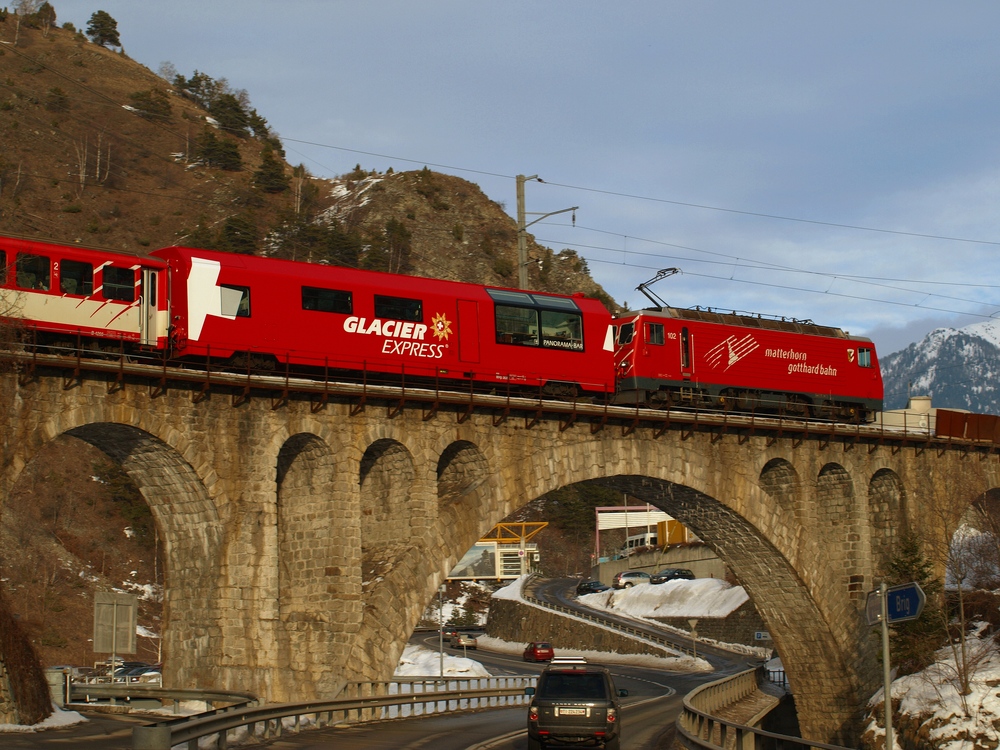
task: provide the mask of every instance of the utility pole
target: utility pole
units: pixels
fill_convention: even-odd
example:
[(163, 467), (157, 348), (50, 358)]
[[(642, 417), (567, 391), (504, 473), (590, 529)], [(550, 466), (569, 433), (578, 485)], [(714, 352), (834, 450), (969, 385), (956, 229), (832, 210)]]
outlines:
[[(528, 289), (528, 262), (526, 232), (527, 227), (550, 216), (571, 211), (574, 212), (580, 207), (576, 206), (548, 213), (525, 212), (524, 182), (536, 179), (540, 183), (544, 181), (536, 175), (529, 176), (516, 175), (517, 216), (518, 234), (518, 286), (522, 289)], [(526, 215), (536, 215), (538, 218), (526, 224)], [(572, 220), (575, 225), (575, 212)]]

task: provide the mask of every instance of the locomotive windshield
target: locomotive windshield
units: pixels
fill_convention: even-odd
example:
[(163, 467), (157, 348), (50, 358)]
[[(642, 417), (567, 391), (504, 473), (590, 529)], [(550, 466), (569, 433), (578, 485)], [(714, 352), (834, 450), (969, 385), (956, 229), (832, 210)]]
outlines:
[(584, 351), (582, 315), (576, 302), (569, 298), (505, 290), (487, 289), (488, 293), (495, 302), (496, 343), (575, 351)]

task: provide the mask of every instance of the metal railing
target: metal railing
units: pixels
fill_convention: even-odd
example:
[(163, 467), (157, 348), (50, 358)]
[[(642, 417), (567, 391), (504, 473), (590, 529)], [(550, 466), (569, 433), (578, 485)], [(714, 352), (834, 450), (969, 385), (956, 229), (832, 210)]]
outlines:
[(216, 736), (214, 746), (220, 750), (228, 747), (231, 731), (254, 738), (269, 739), (282, 736), (285, 731), (296, 733), (306, 726), (326, 727), (335, 724), (359, 723), (405, 717), (526, 704), (525, 688), (535, 684), (538, 676), (524, 675), (452, 679), (404, 679), (373, 683), (352, 683), (347, 685), (339, 698), (333, 700), (256, 706), (242, 705), (133, 728), (133, 750), (165, 750), (185, 742), (190, 750), (198, 750), (200, 738)]
[(814, 419), (790, 418), (746, 412), (705, 410), (695, 408), (653, 409), (638, 405), (616, 406), (587, 399), (561, 401), (548, 398), (540, 387), (535, 395), (496, 387), (493, 393), (480, 393), (470, 381), (466, 390), (456, 390), (456, 384), (435, 378), (408, 383), (405, 372), (400, 372), (400, 382), (386, 385), (375, 373), (351, 382), (336, 380), (337, 374), (325, 362), (321, 379), (309, 378), (288, 371), (265, 374), (189, 368), (166, 358), (141, 359), (121, 353), (104, 352), (105, 359), (91, 359), (78, 349), (45, 354), (40, 347), (0, 351), (0, 359), (18, 363), (21, 381), (27, 382), (41, 369), (51, 368), (65, 371), (67, 381), (79, 380), (84, 372), (103, 373), (109, 380), (109, 390), (124, 388), (128, 382), (145, 381), (155, 396), (165, 391), (169, 385), (183, 384), (203, 394), (216, 387), (230, 390), (235, 405), (251, 397), (251, 391), (269, 394), (275, 407), (288, 401), (291, 392), (307, 396), (317, 411), (332, 398), (346, 398), (356, 402), (359, 409), (371, 398), (387, 403), (393, 415), (407, 403), (421, 403), (429, 417), (445, 404), (456, 411), (461, 422), (475, 410), (490, 411), (496, 425), (515, 415), (523, 416), (530, 427), (545, 416), (559, 416), (561, 430), (585, 419), (593, 433), (610, 424), (618, 425), (626, 436), (641, 426), (652, 427), (655, 438), (674, 428), (688, 435), (696, 431), (713, 433), (713, 441), (731, 433), (743, 439), (752, 434), (817, 440), (824, 445), (834, 438), (848, 445), (865, 444), (871, 450), (882, 444), (919, 446), (992, 453), (1000, 449), (1000, 436), (984, 435), (981, 429), (972, 436), (966, 427), (961, 435), (940, 435), (928, 426), (926, 414), (900, 415), (898, 423), (847, 424)]
[(682, 711), (676, 723), (681, 743), (687, 748), (694, 750), (753, 750), (757, 745), (757, 737), (766, 738), (777, 748), (816, 748), (820, 750), (849, 750), (839, 746), (766, 731), (758, 728), (719, 718), (715, 714), (727, 707), (747, 698), (757, 691), (759, 683), (767, 677), (764, 668), (756, 668), (700, 686), (685, 696)]

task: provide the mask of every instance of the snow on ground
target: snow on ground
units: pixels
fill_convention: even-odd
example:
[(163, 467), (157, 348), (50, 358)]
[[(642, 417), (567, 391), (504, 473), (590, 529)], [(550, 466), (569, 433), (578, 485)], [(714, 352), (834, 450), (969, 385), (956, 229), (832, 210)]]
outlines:
[(32, 726), (5, 724), (0, 724), (0, 733), (27, 732), (41, 731), (74, 725), (88, 720), (77, 712), (64, 710), (54, 706), (53, 714), (41, 722)]
[[(963, 696), (951, 646), (938, 650), (936, 662), (921, 672), (899, 678), (892, 682), (891, 690), (893, 701), (899, 701), (899, 712), (921, 720), (929, 742), (941, 750), (966, 750), (973, 747), (996, 747), (1000, 739), (1000, 697), (996, 688), (1000, 682), (1000, 655), (990, 633), (980, 637), (970, 637), (967, 641), (968, 663), (973, 665), (968, 695)], [(879, 690), (868, 703), (878, 720), (870, 722), (866, 729), (884, 742), (884, 729), (882, 721), (884, 715), (883, 690)], [(894, 723), (893, 740), (894, 749), (902, 747), (898, 740), (899, 729)]]
[(578, 601), (587, 606), (640, 618), (684, 617), (689, 618), (725, 617), (749, 600), (744, 588), (713, 578), (703, 578), (693, 580), (676, 580), (656, 585), (644, 583), (622, 590), (611, 589), (607, 591), (581, 596)]

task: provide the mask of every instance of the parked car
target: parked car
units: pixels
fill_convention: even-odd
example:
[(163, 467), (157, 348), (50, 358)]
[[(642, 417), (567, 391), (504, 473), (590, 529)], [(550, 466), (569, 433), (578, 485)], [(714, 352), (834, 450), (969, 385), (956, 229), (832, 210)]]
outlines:
[(539, 750), (555, 742), (577, 746), (584, 742), (589, 746), (599, 745), (607, 750), (620, 750), (621, 715), (619, 698), (627, 696), (626, 690), (616, 688), (608, 668), (595, 664), (588, 664), (585, 659), (560, 657), (553, 660), (541, 673), (536, 687), (525, 688), (525, 694), (531, 696), (527, 720), (528, 750)]
[(576, 593), (578, 596), (592, 593), (597, 593), (603, 591), (608, 590), (610, 587), (597, 580), (583, 580), (576, 586)]
[(477, 638), (467, 634), (458, 633), (451, 636), (449, 643), (450, 647), (454, 648), (477, 649)]
[(694, 580), (695, 576), (691, 570), (683, 568), (666, 568), (652, 575), (649, 582), (652, 584), (659, 584), (674, 580)]
[(615, 575), (612, 586), (616, 589), (626, 589), (640, 583), (648, 583), (650, 579), (650, 574), (642, 571), (629, 570), (620, 572)]
[(528, 644), (523, 653), (523, 660), (535, 662), (542, 661), (550, 661), (554, 656), (554, 650), (551, 644), (547, 642), (532, 642)]

